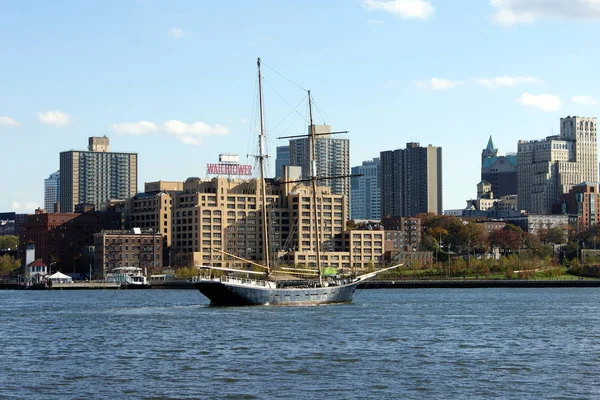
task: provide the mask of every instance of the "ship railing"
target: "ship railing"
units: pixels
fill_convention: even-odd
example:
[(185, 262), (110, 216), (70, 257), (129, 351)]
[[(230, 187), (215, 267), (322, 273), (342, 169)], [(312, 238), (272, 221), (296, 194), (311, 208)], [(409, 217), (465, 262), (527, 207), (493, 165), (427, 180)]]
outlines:
[(226, 276), (215, 277), (214, 275), (210, 274), (201, 274), (193, 278), (193, 282), (204, 281), (214, 281), (224, 283), (243, 285), (257, 286), (261, 287), (270, 288), (276, 288), (276, 284), (275, 282), (258, 279), (244, 278), (240, 277)]
[(222, 283), (238, 284), (256, 286), (264, 287), (269, 288), (275, 288), (275, 282), (263, 280), (252, 279), (235, 277), (227, 276), (223, 276), (218, 279)]

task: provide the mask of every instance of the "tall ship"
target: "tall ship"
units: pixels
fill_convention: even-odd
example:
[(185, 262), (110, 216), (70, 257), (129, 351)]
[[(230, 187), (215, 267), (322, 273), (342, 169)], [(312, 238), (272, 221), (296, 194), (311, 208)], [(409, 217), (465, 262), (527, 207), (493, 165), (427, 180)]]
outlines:
[[(265, 165), (268, 156), (266, 150), (266, 137), (263, 116), (263, 104), (261, 62), (260, 57), (257, 62), (258, 70), (258, 100), (260, 125), (258, 161), (260, 172), (258, 183), (261, 202), (260, 208), (262, 221), (262, 244), (263, 264), (242, 258), (219, 249), (214, 249), (222, 254), (245, 262), (260, 271), (210, 266), (198, 266), (207, 272), (195, 284), (196, 288), (210, 300), (210, 304), (214, 306), (284, 305), (299, 305), (303, 306), (352, 302), (354, 294), (359, 284), (374, 277), (378, 274), (399, 267), (397, 265), (358, 276), (324, 278), (321, 260), (321, 248), (317, 207), (318, 188), (317, 181), (324, 179), (333, 179), (337, 177), (317, 177), (316, 146), (319, 134), (315, 131), (310, 90), (308, 90), (308, 103), (310, 126), (308, 137), (310, 138), (310, 178), (295, 182), (310, 183), (311, 202), (313, 209), (310, 213), (313, 219), (316, 238), (315, 244), (316, 260), (316, 268), (291, 268), (275, 269), (272, 262), (268, 218), (268, 206), (266, 190)], [(312, 278), (299, 279), (294, 275), (309, 276)]]

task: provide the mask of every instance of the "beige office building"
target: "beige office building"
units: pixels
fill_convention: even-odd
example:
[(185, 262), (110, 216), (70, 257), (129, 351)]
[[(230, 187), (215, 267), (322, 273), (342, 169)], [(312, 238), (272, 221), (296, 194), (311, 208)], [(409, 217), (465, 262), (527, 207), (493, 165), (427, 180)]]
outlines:
[(160, 181), (145, 182), (144, 189), (145, 192), (162, 191), (173, 192), (182, 191), (184, 182), (176, 181), (166, 181), (158, 180)]
[[(270, 235), (270, 256), (273, 265), (302, 266), (315, 267), (317, 263), (316, 245), (319, 240), (321, 265), (340, 269), (363, 268), (384, 263), (405, 249), (415, 250), (420, 240), (420, 221), (415, 218), (404, 218), (394, 222), (389, 231), (369, 229), (344, 230), (346, 218), (344, 196), (331, 194), (329, 187), (318, 187), (316, 208), (314, 205), (310, 187), (304, 184), (280, 183), (274, 180), (267, 180), (268, 219)], [(248, 180), (219, 177), (210, 179), (190, 178), (183, 184), (183, 192), (173, 192), (171, 245), (173, 251), (191, 255), (194, 264), (236, 268), (248, 266), (247, 259), (261, 263), (265, 258), (263, 251), (263, 230), (260, 180)], [(286, 169), (284, 183), (293, 179), (294, 167)], [(319, 238), (315, 224), (315, 207), (319, 226)]]
[[(262, 209), (259, 180), (230, 179), (221, 177), (210, 179), (190, 178), (184, 183), (183, 192), (175, 194), (173, 198), (171, 243), (174, 249), (186, 253), (193, 253), (195, 264), (210, 264), (218, 266), (231, 266), (245, 263), (221, 252), (224, 251), (244, 259), (260, 261), (264, 259)], [(316, 233), (311, 192), (308, 187), (298, 184), (281, 184), (267, 180), (267, 199), (269, 211), (270, 253), (283, 257), (284, 253), (294, 259), (293, 253), (302, 252), (305, 256), (316, 249)], [(336, 248), (335, 235), (342, 232), (345, 224), (344, 197), (340, 195), (332, 195), (328, 187), (320, 187), (317, 198), (320, 229), (320, 241), (323, 252), (331, 252)]]
[(551, 214), (553, 204), (560, 202), (560, 195), (568, 193), (573, 186), (585, 182), (592, 185), (598, 185), (597, 126), (597, 119), (593, 117), (570, 117), (560, 118), (560, 134), (540, 140), (519, 140), (518, 145), (518, 195), (519, 209), (523, 209), (532, 214)]
[(162, 234), (165, 239), (164, 244), (165, 248), (171, 246), (172, 212), (173, 194), (183, 191), (183, 182), (165, 181), (145, 182), (145, 192), (137, 194), (129, 199), (126, 203), (126, 213), (128, 220), (127, 226), (131, 228), (140, 228)]

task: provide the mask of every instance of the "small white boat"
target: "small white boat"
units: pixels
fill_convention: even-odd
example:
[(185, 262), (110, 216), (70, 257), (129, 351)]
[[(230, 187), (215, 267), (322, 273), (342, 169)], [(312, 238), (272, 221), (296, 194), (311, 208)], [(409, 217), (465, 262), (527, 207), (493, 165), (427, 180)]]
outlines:
[(150, 286), (141, 268), (137, 267), (120, 267), (112, 269), (106, 276), (106, 281), (114, 283), (120, 283), (123, 287), (140, 289), (143, 288), (149, 288)]

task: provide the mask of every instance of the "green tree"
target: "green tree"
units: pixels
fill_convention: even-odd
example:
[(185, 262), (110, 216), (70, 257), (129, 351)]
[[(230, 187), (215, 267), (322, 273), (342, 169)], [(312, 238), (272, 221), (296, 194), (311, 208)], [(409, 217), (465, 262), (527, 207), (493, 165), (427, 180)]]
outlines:
[(467, 266), (466, 261), (462, 258), (457, 258), (457, 259), (453, 261), (450, 267), (450, 275), (455, 277), (459, 276), (463, 276), (465, 275), (467, 270)]
[(478, 260), (473, 260), (471, 267), (473, 272), (475, 273), (477, 278), (481, 276), (489, 277), (490, 273), (490, 270), (488, 260), (480, 259)]
[(473, 254), (483, 254), (489, 251), (489, 244), (488, 235), (484, 225), (478, 223), (470, 222), (464, 226), (467, 234), (468, 246), (469, 251)]
[(169, 267), (174, 268), (187, 267), (193, 265), (192, 254), (190, 253), (185, 253), (180, 250), (176, 248), (171, 248), (170, 253), (170, 257), (169, 255), (171, 265)]
[(175, 272), (175, 277), (178, 279), (189, 279), (193, 277), (198, 276), (198, 270), (197, 268), (192, 266), (193, 267), (181, 267), (176, 269)]
[(547, 230), (546, 236), (544, 241), (547, 243), (557, 244), (561, 244), (566, 242), (566, 236), (563, 228), (559, 227), (555, 227)]
[(423, 235), (421, 239), (421, 249), (425, 251), (434, 251), (438, 248), (439, 250), (437, 241), (431, 236), (429, 235)]
[(13, 271), (21, 267), (21, 261), (7, 254), (2, 255), (4, 256), (0, 256), (0, 277), (2, 276), (9, 275)]
[(519, 228), (515, 229), (512, 225), (507, 225), (506, 227), (500, 230), (494, 231), (490, 237), (491, 244), (498, 247), (502, 249), (505, 255), (509, 251), (516, 251), (520, 248), (522, 237), (522, 232)]
[(7, 235), (5, 236), (0, 236), (0, 249), (5, 250), (3, 249), (7, 249), (16, 250), (18, 246), (18, 237), (16, 236)]
[(532, 279), (535, 274), (536, 273), (532, 270), (522, 270), (518, 272), (517, 277), (520, 279)]
[(562, 246), (562, 249), (564, 256), (567, 260), (571, 260), (579, 258), (578, 257), (578, 246), (575, 242), (571, 241), (570, 241), (564, 246)]

